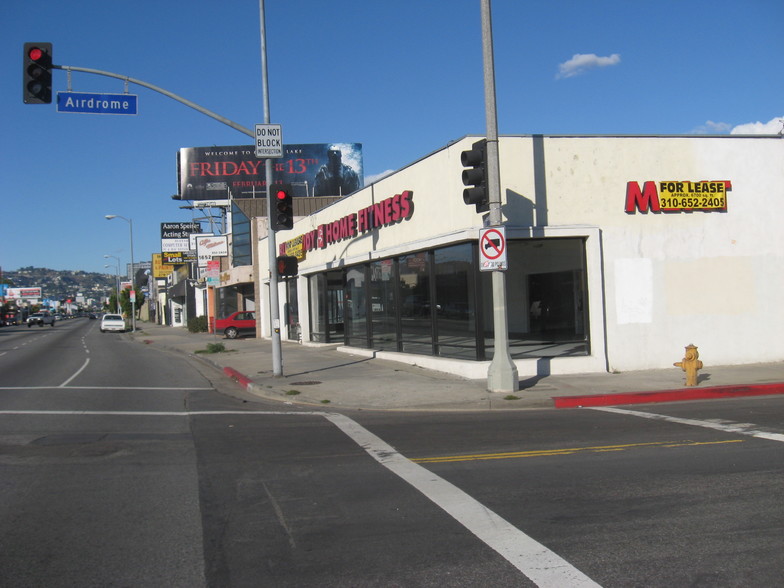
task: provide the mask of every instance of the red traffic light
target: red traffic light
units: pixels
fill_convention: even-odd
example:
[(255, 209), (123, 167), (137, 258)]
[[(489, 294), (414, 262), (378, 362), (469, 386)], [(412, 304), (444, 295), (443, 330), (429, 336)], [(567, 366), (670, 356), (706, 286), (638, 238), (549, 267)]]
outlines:
[(293, 229), (293, 203), (291, 187), (288, 183), (275, 187), (274, 195), (275, 199), (272, 212), (271, 219), (272, 230), (276, 231)]
[(52, 100), (52, 43), (25, 43), (23, 57), (23, 102), (27, 104), (50, 104)]

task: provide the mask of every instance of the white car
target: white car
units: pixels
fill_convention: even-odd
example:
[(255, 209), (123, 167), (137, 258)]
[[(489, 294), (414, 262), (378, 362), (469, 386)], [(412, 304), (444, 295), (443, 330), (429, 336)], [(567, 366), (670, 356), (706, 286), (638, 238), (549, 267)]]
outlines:
[(102, 333), (107, 331), (122, 332), (126, 330), (125, 322), (122, 316), (118, 314), (106, 314), (101, 318), (100, 330)]

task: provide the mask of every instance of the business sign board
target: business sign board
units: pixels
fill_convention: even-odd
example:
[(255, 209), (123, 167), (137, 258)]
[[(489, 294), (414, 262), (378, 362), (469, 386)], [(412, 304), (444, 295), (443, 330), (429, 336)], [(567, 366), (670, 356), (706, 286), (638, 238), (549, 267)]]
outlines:
[(644, 181), (642, 189), (638, 181), (631, 181), (627, 183), (625, 203), (625, 212), (631, 214), (638, 212), (645, 213), (649, 211), (656, 213), (700, 212), (727, 212), (727, 193), (732, 190), (732, 182), (728, 180), (700, 181), (681, 181), (667, 180), (665, 181)]
[(8, 300), (25, 299), (25, 300), (32, 299), (42, 299), (42, 288), (40, 287), (12, 288), (8, 287), (5, 295)]
[(168, 264), (173, 266), (180, 265), (196, 261), (196, 255), (190, 251), (179, 251), (175, 252), (162, 252), (161, 254), (163, 263)]
[(212, 260), (207, 262), (206, 266), (202, 272), (201, 275), (205, 280), (208, 286), (218, 286), (220, 283), (220, 262), (217, 260)]
[(65, 92), (57, 92), (57, 112), (99, 114), (137, 115), (137, 108), (138, 96), (129, 94), (116, 94)]
[[(233, 198), (261, 198), (266, 196), (265, 160), (256, 158), (254, 145), (241, 146), (197, 147), (180, 149), (178, 156), (179, 195), (181, 199), (194, 201)], [(274, 162), (272, 183), (291, 183), (294, 197), (319, 196), (339, 196), (348, 194), (362, 188), (364, 184), (362, 146), (358, 143), (343, 143), (339, 144), (301, 144), (283, 145), (283, 156)]]
[(173, 272), (175, 268), (172, 264), (163, 263), (163, 257), (162, 253), (152, 253), (152, 272), (154, 278), (164, 278)]
[(228, 256), (228, 237), (224, 235), (212, 235), (210, 236), (204, 235), (196, 238), (196, 251), (200, 267), (206, 267), (207, 262), (216, 257)]
[(191, 251), (196, 252), (197, 248), (197, 241), (200, 237), (204, 237), (213, 236), (215, 233), (191, 233), (189, 236), (189, 247)]
[(202, 231), (199, 223), (177, 222), (169, 222), (167, 223), (161, 223), (161, 250), (163, 253), (180, 251), (185, 252), (190, 251), (189, 244), (189, 235), (192, 233), (198, 233)]

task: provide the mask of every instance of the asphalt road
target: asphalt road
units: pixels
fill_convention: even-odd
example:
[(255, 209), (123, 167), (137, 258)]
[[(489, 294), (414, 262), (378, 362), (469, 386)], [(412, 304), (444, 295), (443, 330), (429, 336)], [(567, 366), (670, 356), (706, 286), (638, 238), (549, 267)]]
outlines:
[(97, 320), (77, 319), (48, 328), (2, 328), (0, 337), (0, 585), (5, 586), (717, 586), (774, 586), (784, 577), (784, 452), (784, 399), (777, 397), (654, 405), (624, 409), (588, 409), (466, 413), (405, 413), (312, 411), (253, 399), (208, 365), (98, 330)]

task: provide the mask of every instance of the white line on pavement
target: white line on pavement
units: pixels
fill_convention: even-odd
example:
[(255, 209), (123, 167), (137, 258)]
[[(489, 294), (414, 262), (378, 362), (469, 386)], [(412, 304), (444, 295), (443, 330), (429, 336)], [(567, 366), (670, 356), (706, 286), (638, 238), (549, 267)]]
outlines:
[(69, 390), (131, 390), (168, 391), (194, 391), (215, 390), (211, 387), (137, 387), (115, 386), (69, 386), (62, 385), (58, 386), (52, 386), (0, 387), (0, 390), (15, 390), (19, 391), (32, 390), (60, 390), (64, 389)]
[(332, 413), (324, 415), (380, 463), (414, 487), (518, 569), (538, 586), (557, 588), (598, 587), (599, 585), (559, 556), (521, 531), (452, 484), (423, 467), (410, 461), (381, 439), (345, 415)]
[(633, 416), (654, 420), (661, 420), (669, 422), (712, 429), (733, 434), (740, 434), (758, 438), (781, 442), (784, 442), (784, 434), (761, 431), (755, 428), (758, 426), (748, 423), (718, 422), (714, 421), (682, 418), (653, 413), (608, 407), (585, 407), (589, 410), (594, 410)]
[(90, 358), (87, 358), (81, 368), (78, 370), (69, 378), (58, 387), (62, 388), (66, 386), (84, 370), (90, 362)]

